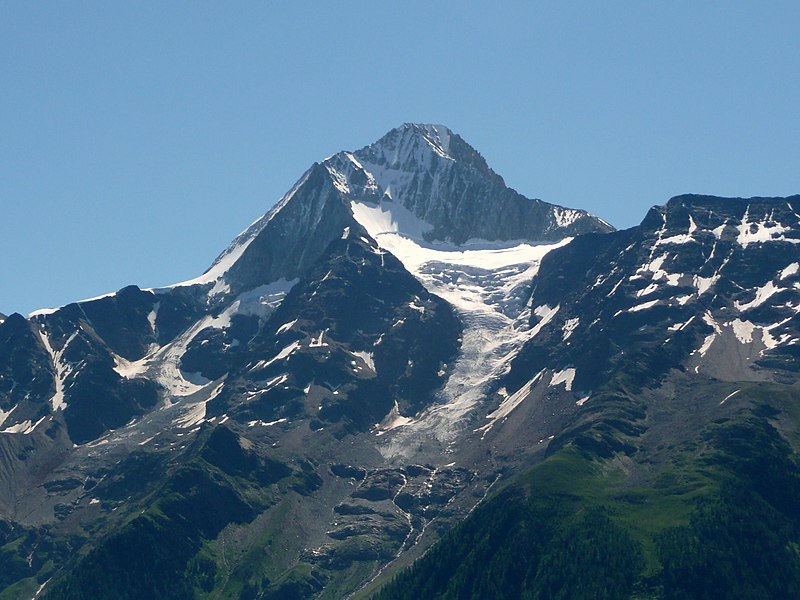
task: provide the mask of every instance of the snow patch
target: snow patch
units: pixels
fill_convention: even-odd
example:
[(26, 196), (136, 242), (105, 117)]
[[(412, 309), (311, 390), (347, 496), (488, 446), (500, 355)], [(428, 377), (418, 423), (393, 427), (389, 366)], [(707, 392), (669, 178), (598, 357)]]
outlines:
[(636, 312), (644, 310), (651, 308), (657, 304), (658, 304), (659, 300), (650, 300), (652, 301), (645, 302), (641, 304), (634, 306), (628, 309), (628, 312)]
[(398, 202), (382, 202), (375, 204), (351, 201), (351, 209), (355, 218), (367, 231), (371, 237), (377, 241), (377, 236), (384, 234), (401, 234), (416, 239), (423, 239), (424, 234), (432, 230), (432, 226), (423, 221)]
[(285, 332), (292, 328), (297, 322), (297, 318), (295, 320), (285, 323), (279, 327), (276, 331), (276, 334), (280, 334)]
[(783, 291), (784, 288), (780, 288), (774, 285), (774, 284), (771, 280), (764, 285), (756, 289), (755, 296), (753, 300), (747, 303), (741, 303), (737, 301), (734, 304), (737, 309), (743, 312), (761, 305), (769, 299), (773, 295), (778, 292)]
[(4, 433), (29, 435), (44, 421), (47, 416), (44, 416), (34, 423), (30, 420), (23, 421), (0, 431), (0, 433)]
[(572, 386), (576, 372), (575, 368), (568, 368), (554, 373), (548, 387), (554, 387), (563, 383), (567, 391), (572, 391)]
[(738, 318), (730, 323), (736, 336), (740, 343), (745, 344), (750, 344), (753, 340), (752, 334), (756, 327), (754, 324), (748, 321), (742, 321)]
[(636, 292), (636, 297), (640, 297), (648, 295), (658, 290), (658, 283), (650, 283), (648, 286)]
[(160, 301), (155, 303), (152, 309), (148, 314), (147, 319), (150, 326), (151, 330), (155, 335), (156, 331), (156, 321), (159, 309), (160, 309)]
[(698, 296), (703, 294), (714, 285), (715, 285), (719, 278), (719, 275), (715, 275), (711, 277), (702, 277), (695, 274), (693, 281), (694, 286), (697, 290)]
[(266, 422), (259, 420), (255, 420), (247, 422), (248, 427), (260, 426), (261, 427), (267, 427), (289, 421), (287, 418), (282, 418), (274, 421)]
[(14, 412), (18, 405), (16, 405), (13, 407), (8, 411), (7, 412), (0, 409), (0, 426), (4, 425), (3, 424), (10, 414)]
[(554, 207), (553, 211), (553, 215), (558, 226), (562, 228), (565, 228), (571, 225), (581, 217), (582, 213), (576, 210), (559, 207)]
[(796, 274), (800, 269), (800, 263), (794, 262), (789, 265), (781, 271), (779, 278), (782, 280), (786, 278)]
[(399, 411), (399, 407), (396, 399), (392, 409), (383, 421), (377, 428), (376, 436), (380, 436), (389, 431), (403, 427), (414, 423), (413, 419), (402, 415)]
[(41, 316), (45, 316), (53, 314), (57, 312), (61, 307), (54, 308), (44, 308), (36, 310), (28, 314), (28, 318), (30, 319), (34, 317)]
[[(519, 388), (516, 392), (505, 398), (498, 408), (493, 411), (486, 416), (489, 422), (473, 431), (477, 432), (483, 432), (483, 437), (498, 421), (505, 420), (511, 412), (529, 396), (533, 387), (543, 374), (544, 370), (537, 373), (532, 379)], [(506, 392), (503, 387), (502, 392)]]
[(571, 336), (573, 332), (579, 324), (580, 319), (576, 317), (577, 318), (571, 318), (566, 320), (562, 329), (563, 335), (562, 340), (565, 341)]
[(149, 361), (151, 357), (149, 354), (141, 359), (134, 361), (130, 361), (118, 355), (114, 354), (113, 357), (115, 363), (114, 370), (116, 372), (122, 377), (126, 379), (133, 379), (140, 376), (146, 372), (149, 366)]
[(63, 410), (67, 407), (64, 394), (64, 386), (66, 378), (72, 373), (74, 369), (73, 365), (63, 360), (63, 355), (70, 344), (76, 337), (80, 330), (73, 332), (65, 342), (60, 350), (56, 351), (53, 347), (47, 334), (40, 328), (38, 332), (41, 340), (51, 358), (51, 363), (55, 372), (54, 382), (56, 390), (53, 396), (50, 400), (52, 411)]
[(329, 345), (323, 341), (324, 337), (328, 330), (320, 331), (318, 338), (312, 338), (310, 343), (308, 347), (311, 348), (326, 347)]
[(365, 363), (368, 368), (374, 372), (376, 372), (374, 361), (374, 357), (373, 353), (364, 351), (357, 352), (352, 352), (353, 355), (361, 359)]
[(737, 241), (741, 246), (746, 247), (750, 244), (773, 242), (786, 242), (796, 244), (800, 243), (800, 239), (790, 238), (786, 238), (783, 234), (791, 229), (786, 227), (779, 223), (768, 219), (760, 221), (749, 221), (749, 205), (738, 227), (739, 233), (737, 237)]
[(250, 369), (252, 371), (262, 369), (280, 360), (286, 359), (298, 349), (302, 346), (299, 341), (294, 341), (280, 351), (272, 359), (260, 361)]
[(733, 392), (727, 395), (719, 404), (721, 405), (725, 403), (728, 400), (737, 394), (742, 390), (738, 389)]

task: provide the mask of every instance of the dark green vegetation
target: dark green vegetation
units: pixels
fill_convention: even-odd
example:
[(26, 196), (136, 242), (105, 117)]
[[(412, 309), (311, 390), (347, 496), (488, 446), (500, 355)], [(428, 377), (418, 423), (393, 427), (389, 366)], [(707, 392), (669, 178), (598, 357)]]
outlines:
[(47, 599), (156, 598), (190, 599), (225, 585), (224, 556), (219, 562), (210, 557), (209, 543), (216, 539), (226, 527), (247, 523), (275, 503), (276, 485), (284, 492), (308, 493), (320, 485), (316, 476), (275, 460), (224, 426), (219, 426), (200, 437), (193, 460), (181, 466), (169, 475), (164, 486), (156, 491), (155, 501), (82, 556), (76, 557), (70, 570), (47, 588), (45, 595)]
[(655, 452), (644, 447), (657, 433), (647, 431), (644, 413), (636, 420), (618, 418), (623, 408), (633, 415), (637, 404), (610, 396), (591, 425), (579, 424), (554, 441), (550, 456), (478, 508), (409, 569), (398, 574), (373, 596), (376, 600), (512, 598), (549, 599), (662, 598), (666, 599), (767, 598), (800, 598), (800, 468), (790, 442), (798, 428), (790, 413), (796, 395), (790, 392), (777, 393), (771, 386), (750, 386), (750, 400), (727, 417), (717, 419), (671, 447)]

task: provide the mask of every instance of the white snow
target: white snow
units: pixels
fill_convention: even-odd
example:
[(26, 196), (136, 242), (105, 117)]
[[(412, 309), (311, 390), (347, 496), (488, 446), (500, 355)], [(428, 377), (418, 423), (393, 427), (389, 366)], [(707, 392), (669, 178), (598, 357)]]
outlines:
[(0, 409), (0, 426), (4, 425), (3, 424), (10, 414), (14, 412), (18, 405), (16, 405), (13, 407), (8, 411), (7, 412)]
[(734, 304), (737, 309), (743, 312), (761, 305), (769, 299), (773, 295), (778, 292), (783, 291), (783, 288), (776, 287), (773, 282), (769, 281), (765, 285), (758, 288), (756, 290), (755, 296), (753, 300), (747, 303), (741, 303), (737, 301)]
[(714, 329), (714, 332), (710, 334), (704, 339), (703, 343), (699, 349), (694, 351), (693, 354), (698, 354), (703, 357), (715, 340), (717, 336), (722, 333), (722, 329), (716, 322), (710, 312), (707, 311), (703, 317), (704, 322), (705, 322)]
[(374, 372), (376, 372), (373, 353), (364, 351), (357, 352), (352, 352), (353, 355), (356, 356), (362, 360), (368, 368)]
[(580, 218), (582, 213), (576, 210), (556, 206), (553, 210), (553, 214), (557, 224), (560, 227), (566, 227), (570, 225)]
[(268, 360), (264, 360), (260, 361), (250, 369), (251, 371), (264, 368), (280, 360), (286, 359), (298, 349), (302, 346), (299, 341), (294, 341), (285, 347), (272, 358)]
[(698, 296), (703, 294), (714, 285), (715, 285), (719, 278), (719, 275), (715, 275), (711, 277), (703, 277), (695, 275), (693, 279), (693, 283), (697, 290)]
[(577, 318), (571, 318), (566, 320), (563, 327), (563, 333), (562, 340), (565, 341), (570, 337), (575, 329), (579, 324), (580, 319), (576, 317)]
[(567, 391), (572, 391), (572, 385), (576, 372), (575, 368), (568, 368), (561, 371), (554, 372), (549, 386), (554, 387), (563, 383)]
[(288, 418), (282, 418), (274, 421), (266, 422), (259, 420), (255, 420), (247, 422), (247, 425), (250, 427), (258, 426), (263, 427), (267, 427), (282, 423), (287, 422)]
[(697, 241), (689, 234), (679, 234), (671, 237), (656, 240), (655, 246), (672, 244), (670, 245), (679, 245)]
[(148, 363), (152, 363), (153, 376), (167, 391), (167, 404), (169, 404), (169, 397), (182, 397), (191, 395), (201, 390), (203, 386), (191, 382), (183, 373), (180, 367), (180, 361), (192, 341), (201, 331), (211, 326), (214, 319), (207, 315), (192, 325), (172, 342), (160, 348), (148, 359)]
[(782, 280), (795, 274), (800, 270), (800, 264), (796, 262), (789, 265), (781, 271), (779, 278)]
[(753, 339), (752, 335), (756, 327), (754, 324), (748, 321), (742, 321), (737, 318), (730, 323), (738, 340), (743, 344), (747, 344), (751, 343)]
[(800, 243), (800, 239), (786, 238), (783, 234), (791, 229), (777, 222), (766, 219), (762, 221), (749, 221), (749, 205), (738, 227), (739, 233), (737, 237), (737, 242), (744, 247), (754, 243), (778, 242), (779, 241), (797, 244)]
[(327, 333), (327, 329), (320, 332), (318, 338), (312, 338), (310, 343), (308, 347), (311, 348), (325, 347), (329, 345), (323, 341), (325, 333)]
[(473, 431), (483, 432), (483, 437), (498, 421), (505, 420), (511, 412), (529, 396), (533, 387), (543, 374), (544, 370), (537, 373), (533, 378), (522, 386), (514, 393), (509, 396), (505, 391), (505, 387), (500, 390), (501, 394), (505, 393), (506, 397), (497, 409), (493, 411), (486, 416), (489, 422)]
[(419, 298), (415, 298), (410, 304), (409, 302), (409, 308), (413, 309), (422, 314), (426, 313), (425, 312), (425, 307), (423, 306), (417, 305), (416, 301), (420, 299)]
[(723, 233), (725, 229), (728, 225), (728, 223), (727, 222), (711, 230), (717, 240), (721, 239)]
[(232, 302), (216, 317), (209, 322), (209, 326), (219, 329), (224, 329), (230, 327), (231, 319), (235, 316), (257, 316), (263, 319), (267, 318), (280, 304), (299, 279), (289, 281), (281, 279), (258, 287), (241, 294)]
[(152, 332), (156, 334), (156, 321), (158, 313), (160, 306), (160, 301), (155, 303), (151, 311), (148, 315), (147, 319), (150, 325)]
[(668, 257), (668, 253), (663, 253), (657, 258), (652, 260), (648, 263), (642, 266), (638, 271), (649, 271), (653, 273), (658, 273), (662, 271), (663, 264)]
[(256, 315), (265, 319), (278, 306), (297, 280), (287, 281), (282, 279), (240, 294), (216, 317), (206, 316), (195, 323), (171, 342), (144, 359), (147, 365), (135, 368), (151, 371), (157, 381), (167, 390), (168, 396), (175, 397), (189, 396), (201, 390), (209, 382), (203, 378), (193, 378), (191, 374), (184, 373), (180, 367), (181, 358), (194, 338), (207, 328), (225, 329), (229, 326), (233, 315)]
[(38, 316), (44, 316), (48, 315), (53, 314), (63, 307), (57, 307), (55, 308), (44, 308), (36, 310), (28, 314), (28, 319)]
[(413, 419), (400, 414), (397, 401), (395, 400), (392, 410), (390, 412), (381, 424), (379, 424), (376, 431), (376, 435), (380, 436), (389, 431), (415, 423)]
[(35, 424), (30, 420), (23, 421), (0, 431), (0, 433), (9, 433), (13, 434), (20, 433), (24, 435), (28, 435), (31, 433), (45, 420), (46, 416), (42, 416)]
[(696, 352), (700, 354), (700, 356), (704, 356), (713, 343), (716, 338), (717, 333), (712, 333), (705, 338), (703, 343), (699, 349)]
[(186, 429), (190, 429), (202, 423), (206, 420), (206, 404), (218, 396), (224, 386), (224, 380), (213, 389), (206, 399), (188, 406), (184, 413), (174, 421), (179, 428)]
[(79, 304), (86, 303), (95, 301), (114, 296), (117, 292), (109, 292), (92, 297), (76, 301)]
[(276, 334), (280, 334), (285, 332), (292, 328), (297, 322), (297, 318), (295, 320), (285, 323), (279, 327), (276, 331)]
[(682, 323), (678, 323), (674, 324), (669, 327), (668, 328), (669, 331), (678, 331), (682, 330), (687, 326), (694, 320), (695, 316), (693, 314), (686, 322)]
[(632, 307), (628, 309), (628, 312), (636, 312), (644, 310), (651, 308), (657, 304), (658, 304), (659, 300), (652, 300)]
[(40, 585), (31, 600), (36, 600), (47, 585), (51, 579), (47, 579), (45, 582)]
[(530, 338), (535, 337), (552, 319), (556, 315), (560, 309), (560, 304), (553, 308), (546, 305), (542, 305), (534, 309), (533, 313), (542, 318), (531, 331), (530, 334)]
[(441, 442), (450, 444), (462, 426), (461, 421), (485, 397), (488, 384), (507, 370), (509, 360), (523, 343), (540, 332), (560, 309), (539, 306), (536, 313), (542, 318), (532, 329), (529, 324), (530, 310), (526, 305), (530, 283), (537, 271), (541, 260), (546, 253), (569, 242), (571, 237), (554, 244), (539, 245), (528, 242), (488, 242), (484, 240), (472, 240), (462, 245), (426, 242), (422, 236), (431, 228), (395, 201), (376, 204), (351, 202), (354, 216), (381, 248), (391, 253), (432, 292), (448, 301), (461, 314), (464, 330), (460, 355), (449, 371), (450, 376), (440, 394), (440, 403), (431, 407), (411, 422), (397, 414), (391, 422), (396, 434), (382, 450), (387, 456), (408, 453), (413, 446), (409, 441), (418, 435), (431, 435)]
[(367, 231), (373, 239), (380, 242), (376, 236), (393, 233), (401, 233), (412, 238), (423, 239), (423, 235), (431, 230), (431, 226), (420, 219), (398, 202), (382, 202), (378, 204), (371, 204), (353, 201), (351, 207), (354, 217)]
[(63, 359), (63, 355), (69, 345), (75, 338), (78, 334), (80, 330), (75, 330), (64, 343), (60, 350), (56, 351), (53, 347), (47, 334), (41, 328), (37, 330), (42, 342), (51, 358), (51, 363), (55, 372), (54, 382), (56, 390), (53, 396), (50, 400), (51, 407), (53, 411), (64, 410), (67, 406), (64, 395), (64, 385), (66, 378), (74, 371), (74, 366)]
[(637, 291), (636, 296), (640, 297), (648, 295), (658, 290), (658, 283), (651, 283), (641, 290)]
[(119, 375), (126, 379), (132, 379), (142, 375), (147, 371), (149, 365), (148, 363), (150, 356), (146, 356), (142, 359), (134, 361), (129, 361), (122, 357), (115, 354), (113, 356), (115, 364), (114, 369)]
[(206, 401), (203, 401), (196, 404), (192, 405), (186, 413), (176, 420), (176, 423), (180, 428), (187, 429), (191, 428), (205, 421), (206, 411)]
[(725, 403), (728, 400), (737, 394), (742, 390), (738, 389), (733, 392), (727, 395), (719, 404), (721, 405)]

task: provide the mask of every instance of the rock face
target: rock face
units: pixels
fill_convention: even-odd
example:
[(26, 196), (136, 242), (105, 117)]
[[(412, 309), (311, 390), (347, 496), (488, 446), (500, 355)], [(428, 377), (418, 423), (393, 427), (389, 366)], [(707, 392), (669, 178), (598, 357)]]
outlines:
[(404, 124), (369, 146), (354, 152), (341, 152), (311, 167), (273, 209), (240, 235), (198, 282), (215, 283), (210, 295), (226, 297), (280, 279), (291, 280), (316, 261), (330, 242), (340, 235), (345, 227), (357, 227), (352, 203), (385, 206), (385, 212), (392, 214), (393, 230), (425, 241), (449, 241), (460, 244), (472, 239), (491, 241), (525, 240), (538, 242), (553, 241), (588, 232), (607, 232), (613, 229), (603, 221), (585, 212), (526, 198), (505, 185), (502, 178), (491, 170), (478, 152), (444, 126)]
[[(243, 232), (202, 276), (164, 289), (144, 290), (131, 286), (102, 298), (0, 319), (0, 550), (4, 566), (0, 584), (8, 597), (32, 597), (42, 583), (44, 598), (119, 597), (121, 580), (129, 597), (344, 597), (365, 585), (379, 585), (490, 497), (496, 484), (575, 446), (599, 460), (624, 460), (635, 474), (638, 455), (661, 461), (654, 447), (672, 447), (656, 418), (668, 402), (654, 390), (682, 389), (701, 406), (724, 385), (747, 383), (790, 389), (796, 382), (800, 261), (799, 198), (741, 200), (684, 195), (650, 211), (639, 227), (619, 232), (585, 212), (526, 198), (508, 188), (473, 148), (444, 126), (406, 124), (359, 151), (339, 153), (311, 167), (273, 209)], [(662, 417), (685, 437), (690, 429), (675, 410)], [(743, 392), (720, 404), (726, 412), (746, 401)], [(698, 422), (720, 417), (706, 406)]]
[(585, 236), (549, 254), (543, 261), (532, 293), (533, 319), (537, 323), (547, 319), (547, 324), (519, 357), (522, 373), (540, 363), (551, 369), (574, 369), (573, 388), (588, 392), (601, 386), (633, 352), (646, 357), (640, 378), (647, 381), (680, 365), (722, 380), (774, 379), (773, 367), (783, 371), (796, 371), (795, 347), (797, 320), (800, 229), (800, 197), (739, 199), (702, 196), (678, 196), (662, 207), (654, 207), (638, 228), (603, 236)]
[(518, 240), (553, 241), (588, 232), (607, 232), (614, 229), (600, 219), (580, 210), (570, 209), (527, 198), (505, 186), (503, 179), (489, 168), (482, 156), (459, 136), (443, 126), (407, 124), (390, 132), (379, 141), (353, 153), (340, 153), (325, 162), (352, 197), (362, 202), (398, 202), (430, 228), (422, 234), (427, 241), (448, 240), (461, 244), (473, 238), (494, 241)]

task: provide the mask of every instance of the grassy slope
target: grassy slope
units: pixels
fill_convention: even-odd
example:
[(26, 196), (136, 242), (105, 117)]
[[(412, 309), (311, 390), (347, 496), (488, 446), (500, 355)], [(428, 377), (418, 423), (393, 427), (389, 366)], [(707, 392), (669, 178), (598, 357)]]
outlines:
[[(379, 600), (415, 598), (741, 598), (797, 597), (800, 584), (800, 477), (795, 450), (799, 431), (797, 392), (789, 387), (747, 383), (737, 387), (713, 381), (693, 389), (679, 381), (673, 396), (668, 385), (657, 391), (619, 386), (617, 392), (593, 399), (594, 406), (552, 443), (552, 454), (482, 505), (411, 568), (397, 575), (373, 597)], [(734, 389), (741, 389), (735, 402), (724, 406), (719, 401)]]

